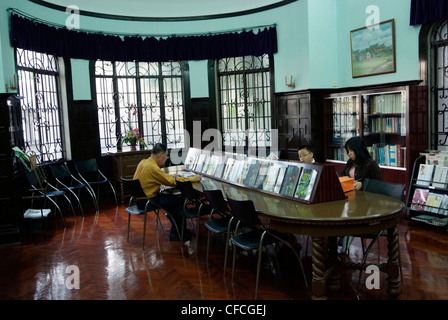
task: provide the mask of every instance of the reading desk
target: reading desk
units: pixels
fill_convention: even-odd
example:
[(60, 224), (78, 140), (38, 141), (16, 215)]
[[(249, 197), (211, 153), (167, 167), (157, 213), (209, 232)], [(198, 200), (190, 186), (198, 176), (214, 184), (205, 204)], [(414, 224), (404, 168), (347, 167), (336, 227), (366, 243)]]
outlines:
[[(326, 299), (326, 291), (327, 283), (330, 290), (338, 290), (340, 286), (339, 275), (335, 272), (337, 264), (342, 264), (346, 267), (353, 269), (365, 269), (366, 265), (351, 263), (345, 264), (338, 260), (337, 251), (337, 237), (351, 236), (388, 230), (388, 262), (378, 266), (381, 271), (388, 273), (388, 295), (395, 297), (401, 293), (399, 269), (399, 247), (397, 226), (397, 217), (403, 210), (404, 204), (395, 198), (373, 193), (358, 191), (349, 193), (347, 199), (313, 204), (306, 204), (249, 189), (209, 178), (204, 176), (202, 183), (208, 189), (221, 189), (226, 196), (239, 200), (248, 199), (252, 200), (258, 212), (270, 219), (269, 227), (280, 232), (307, 235), (312, 236), (312, 283), (311, 291), (313, 299)], [(182, 169), (182, 167), (170, 167), (166, 170), (172, 174)], [(201, 183), (194, 183), (195, 189), (202, 191)]]

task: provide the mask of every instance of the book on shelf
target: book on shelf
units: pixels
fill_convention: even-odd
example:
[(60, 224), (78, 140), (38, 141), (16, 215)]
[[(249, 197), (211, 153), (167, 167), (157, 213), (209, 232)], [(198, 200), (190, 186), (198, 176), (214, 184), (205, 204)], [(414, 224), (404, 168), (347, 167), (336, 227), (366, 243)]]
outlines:
[(434, 165), (422, 164), (420, 164), (416, 183), (419, 185), (424, 186), (429, 186), (431, 183), (434, 170)]
[(238, 177), (241, 173), (241, 171), (243, 168), (244, 162), (246, 161), (236, 159), (230, 173), (229, 174), (228, 180), (231, 182), (236, 182)]
[(227, 180), (229, 179), (229, 176), (233, 168), (235, 161), (235, 159), (230, 157), (226, 159), (225, 167), (224, 171), (222, 175), (222, 179)]
[(248, 171), (244, 184), (250, 187), (253, 187), (255, 184), (258, 174), (261, 165), (260, 161), (256, 160), (254, 160), (254, 161), (250, 163)]
[(189, 158), (186, 162), (186, 168), (190, 170), (194, 170), (194, 168), (198, 160), (198, 156), (193, 156)]
[(250, 161), (243, 161), (242, 167), (240, 171), (237, 176), (236, 182), (242, 184), (244, 184), (246, 178), (248, 173), (250, 163), (248, 162)]
[(302, 171), (296, 190), (294, 196), (296, 198), (309, 201), (316, 179), (318, 171), (314, 169), (304, 168)]
[(197, 163), (194, 169), (194, 170), (198, 172), (202, 172), (202, 167), (204, 164), (206, 157), (206, 155), (204, 154), (200, 154), (198, 158)]
[(215, 155), (212, 155), (210, 158), (209, 164), (206, 172), (205, 173), (209, 175), (214, 175), (219, 161), (219, 157)]
[(211, 157), (210, 155), (206, 155), (203, 166), (202, 165), (201, 173), (202, 173), (206, 174), (210, 163)]
[(425, 211), (434, 212), (434, 213), (438, 213), (442, 202), (443, 196), (443, 194), (433, 193), (434, 192), (429, 192), (427, 198), (425, 207)]
[(262, 189), (263, 185), (263, 183), (267, 175), (268, 170), (270, 165), (270, 162), (266, 161), (263, 161), (260, 166), (258, 174), (254, 187), (257, 188)]
[(426, 164), (437, 165), (448, 167), (448, 152), (444, 151), (441, 151), (435, 150), (433, 151), (420, 153), (420, 155), (424, 155), (426, 158)]
[(442, 215), (448, 215), (448, 195), (446, 194), (444, 194), (443, 197), (438, 213)]
[(279, 171), (277, 178), (277, 180), (275, 184), (274, 189), (273, 191), (276, 193), (280, 193), (281, 188), (285, 175), (287, 167), (288, 166), (280, 166)]
[(284, 176), (282, 185), (280, 190), (280, 194), (291, 197), (293, 197), (299, 178), (300, 174), (302, 168), (297, 166), (289, 165), (287, 168)]
[(439, 166), (435, 166), (434, 173), (432, 180), (431, 186), (437, 188), (443, 188), (443, 189), (447, 188), (448, 171), (448, 167)]
[(280, 167), (279, 165), (275, 163), (271, 163), (271, 164), (268, 169), (266, 178), (265, 179), (262, 186), (262, 189), (266, 191), (271, 191), (271, 193), (274, 189), (275, 185), (278, 175)]
[(224, 169), (225, 171), (226, 157), (224, 156), (219, 156), (218, 159), (214, 175), (214, 177), (218, 178), (222, 178), (223, 174)]
[(425, 205), (426, 205), (426, 201), (428, 196), (429, 190), (425, 189), (416, 188), (414, 191), (413, 197), (411, 203), (411, 209), (422, 211), (424, 211)]

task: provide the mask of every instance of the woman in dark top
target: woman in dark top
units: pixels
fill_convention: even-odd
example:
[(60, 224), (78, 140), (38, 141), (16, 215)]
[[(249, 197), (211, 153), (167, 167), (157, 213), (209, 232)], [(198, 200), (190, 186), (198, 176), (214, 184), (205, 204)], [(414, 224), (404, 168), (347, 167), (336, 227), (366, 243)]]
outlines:
[(363, 182), (365, 178), (380, 180), (382, 180), (382, 175), (381, 170), (379, 166), (376, 161), (372, 159), (362, 138), (360, 137), (353, 137), (346, 141), (344, 148), (347, 152), (349, 159), (346, 165), (340, 174), (340, 176), (348, 176), (354, 178), (355, 182), (355, 190), (363, 190)]

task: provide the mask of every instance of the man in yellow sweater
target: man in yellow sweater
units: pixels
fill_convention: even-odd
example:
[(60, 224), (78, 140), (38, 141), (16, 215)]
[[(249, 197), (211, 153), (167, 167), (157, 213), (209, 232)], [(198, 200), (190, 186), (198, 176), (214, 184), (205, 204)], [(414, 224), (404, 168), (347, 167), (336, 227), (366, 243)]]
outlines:
[[(171, 175), (165, 172), (160, 168), (166, 163), (168, 152), (167, 147), (162, 144), (158, 143), (154, 145), (150, 158), (141, 160), (137, 167), (134, 175), (134, 179), (139, 179), (145, 194), (155, 203), (169, 212), (179, 228), (182, 226), (182, 219), (181, 212), (183, 208), (183, 200), (179, 197), (167, 192), (160, 192), (161, 185), (172, 186), (176, 186), (176, 179)], [(176, 228), (170, 216), (168, 215), (172, 224), (170, 235), (170, 240), (179, 240)], [(184, 180), (197, 181), (201, 179), (201, 175), (197, 175)], [(191, 233), (185, 229), (184, 232), (184, 240), (191, 238)], [(137, 202), (137, 204), (140, 208), (144, 208), (146, 201)]]

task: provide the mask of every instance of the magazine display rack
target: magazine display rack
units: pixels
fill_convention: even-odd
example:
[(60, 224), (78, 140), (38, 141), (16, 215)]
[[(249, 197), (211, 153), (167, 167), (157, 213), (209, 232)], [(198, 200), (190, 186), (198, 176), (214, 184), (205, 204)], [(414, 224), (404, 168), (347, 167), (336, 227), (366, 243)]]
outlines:
[(406, 208), (407, 213), (406, 217), (409, 221), (417, 221), (439, 227), (445, 227), (448, 231), (448, 153), (421, 153), (421, 156), (416, 159), (413, 167), (412, 178), (409, 185), (408, 196)]
[(193, 172), (217, 180), (243, 187), (309, 204), (346, 199), (346, 197), (333, 165), (329, 164), (310, 164), (269, 159), (224, 152), (213, 152), (194, 148), (190, 148), (185, 161), (184, 170)]

